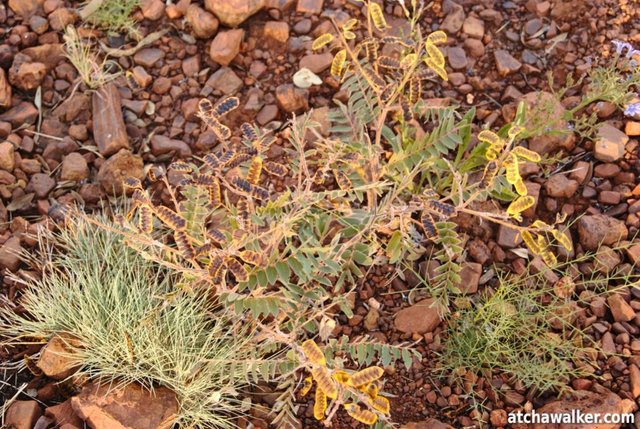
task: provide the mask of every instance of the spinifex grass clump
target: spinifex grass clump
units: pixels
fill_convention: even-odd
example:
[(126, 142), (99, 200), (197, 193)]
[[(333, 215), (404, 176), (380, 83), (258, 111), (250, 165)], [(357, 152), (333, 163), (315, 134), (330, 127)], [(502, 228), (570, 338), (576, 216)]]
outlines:
[(115, 79), (120, 75), (120, 67), (117, 62), (106, 58), (100, 59), (96, 51), (90, 42), (82, 39), (76, 30), (73, 26), (68, 26), (65, 30), (64, 39), (65, 43), (64, 46), (66, 55), (70, 62), (76, 69), (80, 78), (88, 88), (94, 90)]
[(146, 386), (166, 386), (176, 393), (180, 407), (178, 421), (183, 427), (236, 428), (236, 418), (248, 412), (248, 404), (240, 393), (252, 383), (251, 373), (261, 373), (265, 367), (270, 371), (281, 362), (275, 353), (268, 364), (261, 354), (261, 341), (253, 339), (254, 331), (248, 324), (242, 324), (223, 309), (212, 305), (205, 294), (176, 293), (175, 284), (181, 281), (180, 275), (161, 268), (125, 245), (120, 234), (105, 230), (79, 219), (59, 233), (44, 233), (39, 237), (41, 254), (46, 260), (37, 261), (42, 267), (42, 279), (30, 281), (20, 302), (29, 318), (20, 316), (3, 306), (1, 317), (3, 322), (0, 330), (10, 345), (50, 339), (57, 334), (71, 335), (80, 345), (72, 355), (79, 367), (79, 375), (103, 382), (127, 383), (139, 382)]

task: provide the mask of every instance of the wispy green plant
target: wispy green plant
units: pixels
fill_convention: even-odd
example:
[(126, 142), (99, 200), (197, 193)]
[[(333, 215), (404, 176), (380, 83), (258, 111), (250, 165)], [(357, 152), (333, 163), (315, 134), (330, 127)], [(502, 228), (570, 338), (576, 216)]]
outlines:
[(85, 20), (92, 25), (112, 33), (119, 33), (124, 32), (137, 34), (135, 27), (136, 22), (131, 15), (140, 4), (140, 0), (90, 0), (85, 3), (85, 8), (81, 13)]
[(105, 57), (101, 60), (90, 42), (81, 38), (74, 26), (69, 26), (65, 29), (64, 40), (65, 55), (76, 69), (82, 81), (89, 88), (94, 90), (117, 78), (120, 74), (120, 67), (118, 63)]
[(0, 314), (2, 324), (0, 331), (12, 345), (51, 337), (58, 334), (72, 335), (81, 345), (71, 354), (79, 367), (79, 374), (104, 382), (126, 383), (138, 382), (150, 388), (159, 385), (168, 387), (176, 393), (179, 403), (179, 423), (185, 427), (220, 428), (236, 428), (236, 418), (248, 412), (250, 404), (241, 393), (254, 381), (252, 374), (259, 378), (274, 372), (280, 363), (277, 352), (268, 363), (261, 356), (260, 340), (255, 340), (253, 329), (209, 302), (206, 295), (175, 292), (175, 285), (181, 277), (161, 268), (123, 244), (121, 235), (94, 226), (79, 218), (72, 226), (57, 233), (43, 232), (40, 236), (41, 255), (48, 255), (43, 262), (42, 278), (28, 282), (21, 304), (30, 316), (25, 318), (4, 307)]

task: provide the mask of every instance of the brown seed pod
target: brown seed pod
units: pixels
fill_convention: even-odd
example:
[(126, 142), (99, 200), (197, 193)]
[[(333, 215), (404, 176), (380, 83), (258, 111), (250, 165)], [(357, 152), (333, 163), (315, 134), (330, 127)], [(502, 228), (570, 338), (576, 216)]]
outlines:
[(412, 107), (408, 100), (406, 98), (402, 97), (401, 97), (399, 101), (403, 116), (403, 120), (406, 122), (410, 122), (413, 118), (414, 117)]
[(190, 165), (184, 162), (180, 161), (177, 161), (170, 164), (169, 168), (176, 171), (186, 173), (190, 173), (194, 170), (193, 169)]
[(260, 253), (252, 251), (247, 250), (243, 250), (238, 253), (238, 257), (243, 261), (249, 264), (256, 266), (258, 266), (262, 265), (262, 260), (263, 262), (262, 256)]
[(326, 360), (324, 354), (320, 348), (313, 339), (308, 339), (302, 343), (301, 347), (302, 351), (305, 356), (312, 364), (320, 366), (326, 366)]
[(252, 159), (254, 157), (248, 153), (237, 153), (226, 164), (226, 168), (227, 167), (231, 169), (236, 167)]
[(136, 79), (134, 73), (129, 70), (125, 72), (125, 80), (130, 89), (134, 91), (140, 90), (141, 86)]
[(156, 216), (164, 223), (171, 228), (177, 231), (183, 230), (186, 226), (186, 220), (176, 212), (164, 206), (157, 206), (154, 210)]
[(225, 266), (224, 261), (222, 257), (218, 255), (212, 255), (210, 259), (209, 264), (207, 267), (208, 272), (214, 283), (221, 283), (226, 269)]
[(247, 123), (242, 123), (241, 128), (242, 134), (244, 139), (249, 142), (252, 143), (258, 140), (258, 136), (251, 124)]
[(131, 177), (124, 179), (123, 184), (124, 188), (137, 189), (142, 189), (142, 184), (140, 180), (136, 178), (132, 177)]
[(250, 165), (248, 169), (246, 178), (248, 182), (254, 185), (258, 184), (259, 182), (262, 171), (263, 161), (261, 157), (255, 156), (252, 160)]
[(232, 257), (226, 257), (225, 260), (225, 264), (227, 268), (234, 276), (237, 282), (240, 283), (246, 282), (248, 279), (248, 273), (244, 266), (237, 260)]
[(138, 213), (138, 228), (140, 232), (146, 234), (150, 234), (153, 230), (153, 220), (152, 209), (148, 205), (144, 205), (139, 208)]
[(151, 205), (151, 203), (145, 192), (140, 189), (135, 189), (132, 195), (132, 199), (133, 207), (140, 207), (144, 205)]
[(215, 186), (217, 184), (219, 185), (216, 178), (209, 174), (197, 173), (192, 174), (192, 183), (197, 185), (210, 188)]
[(345, 173), (339, 170), (332, 169), (332, 172), (337, 183), (341, 190), (346, 191), (351, 189), (352, 187), (352, 183), (351, 181)]
[(377, 61), (378, 66), (386, 69), (390, 69), (395, 70), (400, 69), (400, 65), (399, 61), (387, 56), (380, 56)]
[(220, 117), (226, 114), (235, 109), (239, 106), (239, 98), (235, 97), (227, 97), (217, 102), (212, 110), (215, 117)]
[(421, 223), (427, 239), (432, 240), (438, 237), (438, 231), (436, 227), (435, 222), (431, 214), (427, 211), (423, 211), (421, 215)]
[(351, 385), (356, 387), (364, 385), (372, 382), (382, 377), (384, 371), (381, 367), (373, 366), (374, 367), (369, 367), (357, 372), (351, 376)]
[(263, 165), (263, 169), (268, 173), (275, 176), (280, 177), (281, 177), (285, 176), (288, 170), (285, 166), (279, 163), (274, 162), (270, 161), (265, 161)]
[(189, 238), (185, 232), (180, 230), (174, 232), (174, 239), (176, 243), (178, 249), (182, 255), (186, 259), (195, 259), (195, 251), (193, 247)]
[(198, 116), (216, 135), (220, 140), (224, 141), (228, 140), (231, 136), (231, 130), (226, 126), (220, 123), (215, 117), (210, 114), (199, 112)]
[(310, 371), (313, 378), (316, 382), (318, 386), (329, 398), (334, 399), (337, 397), (337, 389), (336, 384), (331, 375), (328, 369), (324, 366), (319, 366)]
[(452, 205), (435, 200), (431, 200), (427, 202), (427, 207), (432, 211), (444, 218), (448, 218), (454, 215), (457, 209)]
[(221, 205), (222, 204), (222, 200), (221, 191), (220, 185), (217, 179), (213, 182), (213, 185), (208, 188), (209, 194), (209, 201), (212, 207), (217, 207)]
[(219, 230), (215, 228), (210, 228), (207, 232), (207, 238), (213, 242), (220, 246), (223, 246), (227, 241), (226, 236)]

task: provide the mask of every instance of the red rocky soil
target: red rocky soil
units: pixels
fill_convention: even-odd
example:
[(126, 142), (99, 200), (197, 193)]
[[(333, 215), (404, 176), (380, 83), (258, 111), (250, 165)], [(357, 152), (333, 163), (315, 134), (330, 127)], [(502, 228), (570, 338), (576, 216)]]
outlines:
[[(182, 0), (175, 2), (144, 0), (136, 15), (143, 35), (167, 28), (171, 30), (157, 42), (118, 62), (123, 69), (132, 71), (142, 88), (132, 91), (121, 78), (94, 93), (80, 84), (75, 69), (63, 56), (61, 30), (68, 24), (80, 25), (74, 9), (79, 3), (66, 0), (9, 0), (0, 4), (0, 268), (4, 273), (24, 269), (14, 252), (35, 245), (27, 234), (57, 215), (56, 206), (79, 203), (92, 210), (112, 193), (122, 194), (121, 179), (126, 176), (143, 177), (145, 167), (206, 153), (219, 143), (195, 116), (199, 98), (234, 94), (241, 98), (241, 108), (229, 114), (229, 126), (249, 120), (276, 129), (293, 114), (315, 109), (315, 117), (322, 123), (339, 85), (327, 72), (332, 56), (310, 52), (311, 39), (330, 30), (330, 17), (361, 15), (359, 2), (348, 0)], [(391, 343), (415, 339), (424, 358), (411, 369), (388, 370), (385, 390), (397, 396), (392, 401), (392, 419), (408, 428), (474, 427), (482, 420), (485, 427), (505, 427), (507, 412), (524, 407), (581, 407), (584, 411), (600, 409), (593, 396), (606, 397), (611, 410), (635, 410), (640, 393), (640, 291), (636, 287), (606, 298), (586, 298), (576, 320), (611, 355), (599, 357), (598, 379), (572, 379), (571, 386), (582, 394), (557, 403), (552, 395), (537, 395), (501, 376), (488, 379), (467, 374), (465, 386), (450, 385), (432, 371), (445, 326), (424, 302), (408, 306), (405, 293), (418, 283), (414, 276), (388, 282), (389, 269), (380, 266), (363, 282), (355, 303), (355, 318), (342, 318), (338, 334), (370, 336)], [(513, 118), (516, 103), (524, 97), (533, 104), (548, 87), (544, 73), (551, 71), (558, 87), (570, 72), (580, 75), (611, 52), (610, 39), (622, 39), (640, 46), (639, 6), (632, 0), (436, 0), (422, 22), (425, 30), (444, 29), (450, 37), (446, 50), (449, 82), (429, 89), (425, 97), (444, 98), (463, 107), (478, 105), (477, 126), (497, 127)], [(607, 245), (635, 236), (640, 225), (640, 187), (638, 153), (640, 123), (624, 117), (608, 104), (592, 106), (606, 123), (595, 143), (565, 136), (531, 139), (529, 147), (543, 154), (562, 149), (573, 161), (559, 173), (545, 179), (536, 166), (527, 172), (527, 186), (538, 203), (524, 215), (544, 217), (551, 213), (586, 214), (571, 230), (577, 251), (593, 249), (600, 241)], [(137, 416), (109, 406), (160, 407), (170, 414), (173, 401), (166, 395), (153, 401), (138, 392), (120, 392), (120, 397), (91, 402), (90, 385), (77, 397), (51, 383), (59, 367), (29, 382), (39, 402), (22, 395), (10, 408), (4, 422), (18, 429), (79, 428), (92, 410), (123, 421)], [(484, 287), (490, 278), (484, 275), (493, 263), (521, 269), (525, 262), (509, 250), (514, 246), (512, 230), (461, 221), (461, 226), (472, 236), (467, 248), (469, 260), (463, 274), (469, 295)], [(324, 84), (301, 90), (292, 86), (292, 75), (303, 66), (322, 77)], [(640, 257), (640, 243), (623, 254), (609, 250), (609, 266), (636, 264)], [(3, 299), (19, 306), (20, 287), (3, 276)], [(385, 10), (392, 25), (402, 21), (401, 7), (387, 0)], [(310, 405), (302, 405), (300, 414), (303, 428), (320, 427), (313, 419)], [(485, 402), (476, 412), (470, 405), (470, 391)], [(353, 421), (340, 415), (334, 427), (354, 427)], [(95, 33), (116, 48), (123, 40)], [(568, 92), (564, 105), (574, 104), (579, 90)], [(42, 118), (35, 101), (36, 89), (41, 88)], [(275, 144), (268, 156), (280, 159), (282, 148)], [(35, 350), (24, 350), (2, 356), (7, 360)], [(419, 269), (426, 276), (434, 267), (422, 263)], [(15, 394), (13, 387), (0, 388), (7, 398)], [(267, 427), (257, 415), (251, 420), (256, 427)], [(135, 428), (159, 427), (157, 422)], [(114, 427), (93, 422), (96, 428)]]

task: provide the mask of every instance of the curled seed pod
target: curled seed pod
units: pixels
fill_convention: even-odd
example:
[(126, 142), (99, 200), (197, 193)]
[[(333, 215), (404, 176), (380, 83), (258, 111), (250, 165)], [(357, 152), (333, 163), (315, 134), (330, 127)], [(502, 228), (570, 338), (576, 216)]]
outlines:
[(216, 117), (220, 117), (226, 114), (235, 109), (239, 106), (239, 97), (226, 97), (218, 102), (213, 108), (213, 113)]
[(312, 339), (308, 339), (302, 343), (301, 348), (305, 356), (312, 364), (322, 366), (326, 366), (326, 360), (324, 354), (318, 345)]
[(253, 158), (253, 156), (247, 153), (237, 153), (226, 163), (226, 167), (231, 169), (243, 164)]
[(435, 62), (431, 57), (427, 57), (425, 60), (425, 64), (432, 70), (442, 79), (445, 81), (448, 81), (448, 75), (445, 69), (440, 65)]
[(523, 180), (519, 180), (514, 183), (514, 189), (515, 187), (517, 193), (522, 196), (526, 196), (528, 193), (528, 189), (525, 184)]
[(381, 7), (378, 3), (369, 3), (369, 13), (373, 22), (375, 26), (378, 30), (383, 30), (387, 28), (387, 24)]
[(512, 153), (520, 158), (526, 159), (526, 160), (534, 162), (540, 162), (541, 160), (541, 156), (537, 153), (521, 146), (516, 146), (518, 147), (513, 148), (511, 152)]
[(491, 188), (493, 181), (497, 174), (499, 170), (499, 165), (497, 160), (490, 160), (485, 167), (482, 179), (480, 183), (481, 188)]
[(200, 112), (205, 113), (211, 114), (213, 111), (213, 104), (208, 99), (204, 98), (200, 100), (198, 104), (198, 108)]
[(352, 183), (351, 181), (345, 173), (339, 170), (332, 169), (332, 172), (337, 183), (341, 190), (346, 191), (351, 189), (352, 187)]
[(147, 178), (148, 178), (150, 182), (155, 182), (159, 180), (160, 178), (164, 177), (164, 171), (162, 168), (155, 166), (151, 166), (147, 171)]
[(315, 400), (313, 410), (315, 420), (323, 420), (325, 417), (325, 412), (327, 408), (327, 397), (326, 395), (318, 385), (315, 394)]
[(347, 54), (345, 49), (344, 49), (337, 52), (332, 62), (330, 70), (333, 76), (340, 77), (342, 74), (346, 60), (346, 56)]
[(306, 396), (311, 389), (312, 385), (312, 376), (308, 376), (304, 378), (303, 385), (300, 390), (299, 393), (301, 397), (302, 397)]
[(390, 411), (390, 404), (388, 399), (382, 396), (377, 396), (377, 397), (371, 400), (370, 403), (371, 407), (377, 411), (378, 411), (384, 414), (388, 414)]
[(358, 19), (352, 18), (353, 19), (349, 19), (342, 27), (343, 30), (347, 31), (352, 30), (357, 27), (359, 23)]
[(428, 35), (427, 40), (429, 42), (435, 45), (446, 43), (447, 39), (447, 35), (444, 31), (440, 30), (438, 30)]
[(171, 228), (178, 231), (183, 230), (186, 226), (186, 220), (176, 212), (164, 206), (155, 207), (155, 215), (164, 223)]
[(435, 222), (431, 214), (427, 211), (423, 211), (421, 215), (421, 223), (427, 239), (432, 240), (438, 237), (438, 231), (436, 227)]
[(456, 213), (456, 209), (453, 205), (441, 202), (437, 200), (431, 200), (427, 202), (427, 207), (434, 212), (441, 216), (441, 217), (448, 218), (452, 216)]
[(151, 205), (151, 203), (149, 199), (143, 190), (139, 189), (135, 189), (132, 195), (132, 200), (133, 206), (134, 208), (139, 207), (146, 205)]
[(551, 267), (552, 268), (557, 265), (557, 259), (555, 255), (555, 254), (548, 250), (543, 252), (542, 252), (540, 256), (547, 266)]
[(222, 257), (218, 255), (212, 255), (209, 262), (207, 268), (209, 275), (214, 283), (221, 283), (224, 275), (225, 270), (225, 266), (224, 261)]
[(176, 243), (178, 249), (182, 255), (186, 259), (195, 259), (195, 251), (191, 243), (191, 241), (187, 235), (183, 230), (179, 230), (174, 232), (174, 239)]
[[(523, 241), (529, 250), (535, 255), (539, 255), (544, 249), (541, 249), (540, 247), (529, 230), (523, 230), (520, 234), (523, 240)], [(516, 238), (517, 240), (517, 235)]]
[(188, 164), (184, 162), (178, 161), (171, 164), (170, 164), (169, 168), (176, 171), (180, 172), (189, 173), (193, 171), (193, 168)]
[(262, 265), (262, 255), (257, 252), (247, 250), (243, 250), (238, 253), (238, 257), (242, 260), (247, 263), (255, 266), (259, 266)]
[(123, 184), (124, 187), (132, 189), (142, 189), (142, 184), (140, 180), (136, 178), (132, 177), (131, 177), (124, 179)]
[(153, 222), (152, 209), (147, 205), (143, 205), (138, 212), (138, 228), (141, 233), (150, 234), (153, 230)]
[(135, 77), (134, 73), (132, 71), (128, 70), (125, 74), (125, 80), (130, 89), (134, 91), (140, 90), (141, 89), (141, 85), (140, 85)]
[(410, 122), (414, 117), (413, 111), (411, 105), (407, 99), (403, 97), (401, 97), (399, 101), (400, 101), (400, 106), (402, 111), (403, 119), (406, 122)]
[(377, 420), (377, 415), (370, 411), (361, 409), (361, 407), (356, 404), (345, 404), (344, 407), (348, 414), (350, 416), (357, 421), (362, 423), (366, 425), (373, 425)]
[(410, 103), (414, 104), (418, 102), (421, 98), (422, 94), (422, 85), (421, 80), (416, 78), (412, 78), (409, 83), (409, 99)]
[(229, 257), (225, 259), (225, 264), (227, 268), (234, 276), (237, 282), (240, 283), (246, 282), (248, 279), (248, 273), (244, 266), (237, 260), (233, 257)]
[(243, 137), (245, 140), (252, 143), (258, 140), (258, 136), (255, 130), (251, 124), (245, 122), (241, 125), (241, 129)]
[(511, 203), (507, 209), (507, 213), (511, 215), (518, 215), (534, 205), (535, 203), (535, 198), (531, 196), (521, 196), (515, 200)]
[(515, 125), (512, 125), (508, 132), (508, 137), (511, 139), (513, 139), (524, 131), (525, 130), (523, 127), (513, 124)]
[(330, 33), (326, 33), (316, 38), (312, 44), (312, 50), (317, 50), (322, 48), (334, 40), (334, 36)]
[(333, 372), (333, 377), (335, 381), (342, 385), (349, 385), (350, 377), (348, 373), (344, 371), (340, 370)]
[(279, 163), (274, 162), (270, 161), (266, 161), (263, 165), (263, 169), (268, 173), (275, 176), (280, 177), (281, 177), (285, 176), (288, 170), (285, 166)]
[(438, 67), (444, 67), (445, 63), (444, 55), (442, 53), (439, 48), (434, 45), (434, 44), (427, 42), (425, 46), (427, 53), (429, 56)]
[(202, 120), (214, 133), (221, 140), (228, 140), (231, 136), (231, 130), (226, 126), (222, 124), (214, 117), (207, 114), (197, 114)]
[(257, 156), (252, 159), (252, 160), (248, 170), (246, 178), (248, 182), (254, 185), (259, 182), (262, 171), (262, 163), (263, 161), (261, 157)]
[(522, 178), (519, 172), (519, 161), (517, 157), (512, 153), (509, 154), (509, 159), (504, 163), (506, 171), (506, 179), (509, 184), (514, 184), (519, 181), (522, 181)]
[(358, 389), (364, 393), (367, 394), (370, 399), (375, 399), (378, 395), (379, 391), (379, 387), (377, 383), (373, 382), (359, 387)]
[(567, 233), (560, 231), (557, 229), (553, 229), (552, 228), (551, 233), (556, 241), (570, 253), (573, 249), (573, 244), (571, 240), (571, 238), (568, 232)]
[(226, 242), (227, 240), (225, 235), (219, 230), (215, 228), (210, 228), (207, 232), (207, 238), (213, 242), (220, 246), (222, 246), (227, 243)]
[(329, 398), (334, 399), (337, 397), (337, 388), (335, 383), (328, 369), (324, 366), (320, 366), (315, 368), (311, 371), (311, 375), (316, 382), (318, 386)]
[(221, 191), (220, 185), (217, 179), (215, 179), (212, 185), (208, 188), (209, 194), (209, 201), (212, 207), (217, 207), (221, 205), (222, 204), (222, 200)]
[(356, 387), (364, 385), (374, 381), (382, 377), (384, 371), (381, 367), (373, 366), (362, 370), (357, 372), (351, 376), (351, 385)]
[(396, 70), (401, 68), (400, 67), (400, 62), (388, 56), (380, 56), (377, 61), (378, 66), (383, 68)]

